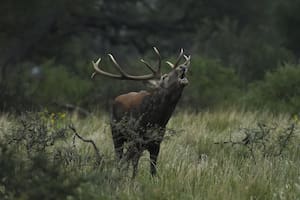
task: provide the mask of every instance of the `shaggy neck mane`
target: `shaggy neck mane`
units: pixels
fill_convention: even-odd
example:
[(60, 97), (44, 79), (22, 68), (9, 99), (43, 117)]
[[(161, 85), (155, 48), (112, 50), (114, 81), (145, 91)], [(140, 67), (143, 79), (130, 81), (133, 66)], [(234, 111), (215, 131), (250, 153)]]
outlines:
[(151, 95), (146, 96), (141, 106), (141, 110), (140, 110), (143, 114), (144, 121), (150, 122), (151, 124), (158, 125), (164, 127), (168, 122), (180, 98), (183, 90), (183, 87), (175, 87), (172, 89), (168, 89), (160, 88), (153, 91), (152, 91)]

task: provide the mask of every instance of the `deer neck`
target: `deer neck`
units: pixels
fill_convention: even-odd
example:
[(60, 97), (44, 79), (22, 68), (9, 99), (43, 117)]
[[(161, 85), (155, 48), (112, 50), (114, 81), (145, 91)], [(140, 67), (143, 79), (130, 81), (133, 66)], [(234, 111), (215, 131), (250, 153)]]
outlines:
[(154, 124), (156, 124), (162, 127), (165, 127), (169, 120), (181, 96), (183, 89), (183, 87), (173, 87), (175, 88), (171, 89), (160, 88), (152, 92), (152, 95), (149, 95), (145, 101), (144, 100), (142, 111), (144, 114), (145, 119), (149, 120)]

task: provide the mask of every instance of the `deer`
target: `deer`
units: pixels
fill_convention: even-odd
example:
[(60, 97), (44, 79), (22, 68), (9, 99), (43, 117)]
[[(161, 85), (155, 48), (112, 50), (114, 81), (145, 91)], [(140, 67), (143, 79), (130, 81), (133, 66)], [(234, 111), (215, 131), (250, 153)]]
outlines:
[[(91, 77), (94, 78), (95, 75), (100, 75), (119, 80), (145, 81), (150, 84), (151, 89), (147, 91), (143, 90), (138, 92), (131, 92), (117, 96), (112, 103), (110, 122), (112, 136), (116, 158), (120, 161), (124, 160), (129, 164), (131, 161), (133, 168), (132, 178), (136, 177), (139, 160), (142, 155), (143, 151), (147, 150), (150, 155), (150, 175), (155, 176), (157, 172), (157, 160), (160, 149), (160, 145), (163, 140), (166, 130), (166, 126), (182, 94), (183, 90), (188, 84), (188, 80), (186, 76), (190, 64), (191, 56), (185, 55), (182, 48), (174, 64), (169, 61), (165, 62), (172, 68), (170, 72), (162, 75), (161, 70), (161, 56), (159, 51), (156, 47), (152, 47), (158, 59), (157, 67), (154, 67), (144, 60), (140, 60), (151, 72), (151, 74), (141, 75), (133, 75), (129, 74), (121, 67), (112, 54), (107, 54), (114, 67), (120, 74), (110, 73), (100, 68), (101, 57), (96, 62), (92, 61), (94, 71)], [(128, 147), (126, 152), (124, 150), (126, 143)], [(181, 62), (184, 57), (184, 63)]]

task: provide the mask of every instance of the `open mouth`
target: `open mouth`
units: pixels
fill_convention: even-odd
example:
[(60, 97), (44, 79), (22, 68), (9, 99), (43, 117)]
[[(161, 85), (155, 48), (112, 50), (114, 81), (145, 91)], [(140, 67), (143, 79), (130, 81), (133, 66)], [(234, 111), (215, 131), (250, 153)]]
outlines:
[(181, 72), (180, 76), (179, 77), (180, 79), (184, 79), (185, 77), (185, 75), (187, 71), (185, 68), (182, 68), (180, 72)]
[(185, 72), (182, 72), (181, 77), (180, 75), (180, 79), (184, 79), (185, 77)]
[(187, 85), (188, 83), (188, 81), (186, 77), (185, 76), (186, 71), (184, 69), (179, 77), (179, 81), (181, 85)]

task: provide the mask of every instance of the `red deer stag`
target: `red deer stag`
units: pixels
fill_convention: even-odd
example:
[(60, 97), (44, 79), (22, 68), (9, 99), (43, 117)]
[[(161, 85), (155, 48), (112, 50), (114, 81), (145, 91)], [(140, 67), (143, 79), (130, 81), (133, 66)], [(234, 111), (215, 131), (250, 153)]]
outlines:
[[(152, 67), (149, 63), (141, 59), (141, 62), (153, 73), (145, 75), (137, 76), (130, 75), (124, 71), (111, 54), (108, 55), (114, 66), (120, 74), (114, 74), (102, 70), (99, 66), (101, 59), (100, 57), (97, 62), (93, 62), (95, 72), (92, 75), (92, 79), (97, 73), (111, 78), (123, 80), (147, 81), (154, 86), (154, 90), (148, 91), (132, 92), (118, 96), (113, 101), (111, 117), (111, 127), (114, 146), (117, 158), (121, 160), (122, 158), (127, 161), (131, 161), (133, 166), (133, 178), (136, 174), (139, 160), (143, 151), (148, 150), (150, 154), (150, 171), (152, 175), (156, 175), (156, 165), (161, 143), (164, 136), (166, 126), (181, 96), (183, 89), (188, 83), (186, 76), (190, 62), (191, 56), (187, 56), (183, 54), (183, 48), (174, 64), (168, 61), (166, 62), (173, 69), (167, 74), (161, 75), (161, 57), (158, 49), (154, 47), (154, 50), (158, 58), (158, 65), (156, 69)], [(127, 143), (127, 151), (124, 153), (124, 144)], [(185, 60), (181, 65), (180, 62), (183, 57)]]

